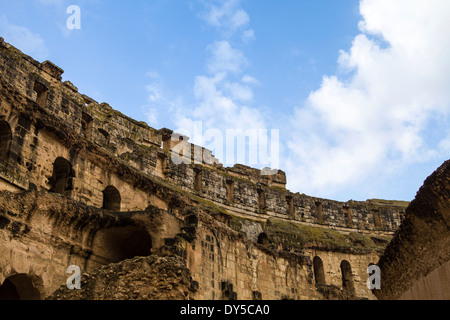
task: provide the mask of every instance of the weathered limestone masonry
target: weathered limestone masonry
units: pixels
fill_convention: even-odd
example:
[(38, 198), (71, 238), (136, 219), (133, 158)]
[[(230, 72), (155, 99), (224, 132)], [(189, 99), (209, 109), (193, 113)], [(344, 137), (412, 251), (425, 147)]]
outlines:
[(447, 161), (427, 179), (408, 208), (406, 218), (397, 234), (384, 253), (379, 262), (383, 277), (382, 288), (375, 293), (379, 299), (417, 299), (450, 300), (450, 169), (450, 161)]
[[(0, 39), (0, 298), (45, 298), (51, 296), (67, 279), (66, 268), (77, 264), (86, 273), (81, 291), (69, 292), (62, 288), (52, 297), (58, 299), (165, 299), (376, 299), (366, 285), (368, 265), (376, 262), (401, 223), (408, 202), (376, 200), (340, 202), (312, 197), (286, 190), (286, 174), (280, 170), (260, 170), (240, 165), (225, 169), (209, 150), (188, 143), (189, 138), (165, 129), (156, 130), (82, 94), (68, 81), (62, 82), (63, 70), (47, 60), (41, 64)], [(181, 142), (191, 154), (192, 161), (178, 165), (173, 159), (184, 159), (190, 155), (174, 153)], [(156, 270), (166, 270), (170, 277), (155, 277)], [(116, 288), (109, 296), (102, 287), (106, 285)], [(111, 270), (121, 275), (106, 279)], [(133, 266), (143, 270), (132, 273)]]

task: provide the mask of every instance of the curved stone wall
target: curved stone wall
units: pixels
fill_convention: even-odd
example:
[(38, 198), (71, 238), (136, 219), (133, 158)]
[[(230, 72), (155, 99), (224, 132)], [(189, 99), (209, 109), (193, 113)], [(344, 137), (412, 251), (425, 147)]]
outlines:
[(381, 290), (373, 291), (379, 299), (450, 299), (450, 270), (449, 266), (450, 254), (450, 161), (447, 161), (430, 176), (426, 180), (414, 199), (406, 210), (406, 216), (400, 228), (380, 259), (378, 264), (381, 269)]

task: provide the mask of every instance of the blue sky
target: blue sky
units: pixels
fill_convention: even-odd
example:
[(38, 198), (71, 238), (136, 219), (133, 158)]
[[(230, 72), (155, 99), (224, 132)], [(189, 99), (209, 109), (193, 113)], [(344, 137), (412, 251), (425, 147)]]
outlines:
[[(63, 80), (70, 80), (83, 93), (155, 128), (190, 129), (195, 121), (202, 121), (203, 129), (280, 129), (280, 169), (286, 171), (290, 191), (343, 201), (373, 198), (412, 200), (425, 178), (449, 157), (450, 147), (449, 117), (450, 107), (450, 39), (443, 37), (449, 28), (450, 3), (445, 0), (426, 1), (418, 0), (285, 0), (276, 2), (272, 0), (146, 0), (122, 1), (24, 0), (10, 1), (0, 0), (0, 37), (40, 61), (50, 60), (65, 70)], [(81, 30), (69, 30), (65, 24), (70, 15), (66, 11), (71, 4), (81, 8)]]

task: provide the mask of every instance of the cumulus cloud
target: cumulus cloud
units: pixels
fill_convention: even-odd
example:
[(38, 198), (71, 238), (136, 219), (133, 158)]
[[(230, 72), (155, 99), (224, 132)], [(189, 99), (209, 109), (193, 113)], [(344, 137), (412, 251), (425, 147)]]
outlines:
[(228, 82), (224, 74), (218, 74), (213, 77), (201, 76), (197, 77), (195, 83), (195, 96), (198, 102), (198, 106), (193, 111), (191, 117), (204, 121), (207, 126), (212, 128), (225, 129), (237, 128), (238, 129), (253, 128), (257, 129), (265, 127), (262, 116), (257, 109), (248, 107), (243, 104), (239, 104), (237, 100), (247, 100), (251, 98), (252, 93), (250, 88), (241, 85), (237, 82)]
[(21, 26), (16, 25), (8, 21), (5, 15), (0, 15), (0, 34), (4, 37), (6, 41), (19, 48), (25, 53), (33, 57), (38, 60), (42, 61), (48, 59), (49, 52), (42, 37), (38, 34), (31, 32), (28, 28)]
[(217, 41), (210, 45), (208, 49), (211, 53), (211, 57), (208, 64), (207, 68), (209, 73), (216, 74), (222, 72), (236, 73), (240, 73), (247, 62), (246, 58), (241, 51), (236, 49), (232, 47), (229, 41), (223, 40), (221, 41)]
[[(251, 89), (241, 85), (237, 82), (228, 81), (225, 72), (212, 76), (196, 76), (194, 90), (196, 101), (190, 110), (180, 109), (174, 113), (175, 122), (178, 126), (177, 132), (189, 135), (193, 143), (203, 146), (213, 151), (214, 155), (225, 165), (231, 165), (237, 162), (249, 165), (260, 165), (265, 158), (254, 158), (250, 157), (246, 159), (245, 155), (256, 155), (244, 146), (237, 145), (239, 151), (235, 155), (234, 138), (230, 139), (227, 135), (230, 131), (241, 137), (249, 137), (248, 133), (257, 134), (261, 129), (265, 129), (265, 122), (262, 114), (256, 109), (240, 102), (251, 99), (252, 94)], [(259, 139), (265, 144), (258, 146), (262, 148), (267, 148), (267, 141)]]
[(147, 120), (151, 126), (156, 127), (160, 126), (163, 119), (172, 119), (174, 114), (178, 112), (185, 112), (183, 109), (186, 105), (181, 96), (173, 92), (166, 86), (164, 78), (156, 71), (153, 70), (146, 73), (146, 77), (149, 78), (149, 82), (145, 87), (147, 94), (147, 103), (141, 108), (147, 117)]
[(177, 126), (192, 132), (196, 122), (201, 122), (204, 130), (214, 129), (220, 131), (224, 136), (227, 129), (262, 129), (266, 127), (263, 114), (256, 108), (252, 106), (254, 86), (258, 85), (258, 80), (244, 73), (249, 63), (239, 46), (244, 45), (254, 38), (254, 31), (248, 28), (250, 18), (246, 11), (242, 9), (240, 0), (222, 0), (210, 2), (204, 2), (205, 11), (200, 15), (207, 24), (221, 31), (221, 36), (205, 48), (210, 55), (206, 62), (206, 74), (195, 76), (193, 88), (194, 99), (191, 105), (180, 108), (176, 114), (174, 119)]
[[(256, 37), (254, 31), (249, 28), (250, 18), (248, 14), (241, 6), (241, 0), (200, 1), (203, 5), (203, 11), (199, 16), (207, 25), (219, 31), (219, 36), (205, 48), (208, 56), (205, 62), (205, 74), (201, 74), (193, 78), (192, 97), (185, 99), (181, 97), (167, 99), (168, 95), (161, 84), (160, 79), (153, 79), (152, 83), (147, 86), (149, 103), (149, 120), (156, 122), (161, 113), (155, 114), (158, 105), (164, 105), (163, 110), (171, 110), (170, 117), (173, 124), (172, 129), (179, 133), (189, 135), (193, 143), (212, 149), (215, 154), (223, 162), (231, 158), (223, 154), (223, 150), (214, 150), (214, 145), (210, 145), (195, 133), (201, 125), (202, 134), (213, 132), (225, 139), (228, 130), (245, 135), (248, 129), (256, 131), (267, 128), (263, 113), (252, 105), (254, 96), (253, 88), (259, 84), (258, 80), (245, 72), (249, 62), (241, 49)], [(221, 141), (225, 144), (229, 141)], [(264, 141), (264, 147), (268, 143)], [(233, 164), (228, 162), (227, 166)]]
[(244, 31), (242, 34), (242, 41), (245, 43), (249, 43), (251, 41), (255, 40), (255, 31), (252, 29), (251, 29)]
[(227, 33), (231, 34), (235, 33), (239, 29), (244, 27), (249, 24), (250, 18), (246, 11), (240, 8), (240, 0), (220, 0), (216, 1), (205, 2), (204, 4), (207, 10), (200, 15), (207, 23), (217, 28), (221, 29)]
[(429, 159), (449, 146), (447, 131), (449, 123), (441, 123), (442, 141), (433, 144), (427, 137), (427, 130), (436, 125), (435, 119), (444, 119), (450, 115), (450, 38), (444, 35), (450, 28), (450, 3), (445, 0), (424, 1), (420, 0), (363, 0), (359, 3), (362, 19), (359, 24), (360, 34), (355, 37), (350, 50), (340, 52), (338, 63), (340, 73), (324, 77), (320, 88), (311, 93), (305, 104), (296, 109), (291, 126), (293, 135), (288, 143), (289, 156), (286, 165), (290, 178), (290, 187), (297, 190), (307, 190), (312, 193), (327, 194), (343, 190), (354, 183), (359, 183), (374, 177), (374, 173), (390, 173), (398, 168)]

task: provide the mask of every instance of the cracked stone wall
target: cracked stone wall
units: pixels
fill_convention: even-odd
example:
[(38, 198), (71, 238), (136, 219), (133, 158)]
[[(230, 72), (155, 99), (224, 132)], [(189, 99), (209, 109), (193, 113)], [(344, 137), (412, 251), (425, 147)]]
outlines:
[(155, 208), (146, 211), (127, 214), (107, 212), (54, 194), (45, 194), (34, 192), (15, 194), (0, 191), (0, 283), (13, 275), (26, 275), (35, 278), (34, 286), (41, 292), (41, 298), (51, 295), (67, 279), (66, 268), (71, 265), (77, 265), (85, 272), (91, 272), (103, 265), (128, 259), (138, 256), (150, 255), (164, 245), (165, 239), (173, 237), (180, 231), (180, 218)]
[[(225, 169), (215, 158), (213, 164), (196, 165), (192, 164), (178, 165), (173, 162), (171, 151), (176, 144), (167, 142), (173, 132), (167, 129), (156, 130), (141, 122), (136, 121), (114, 110), (106, 103), (99, 103), (80, 93), (74, 85), (67, 81), (61, 82), (62, 69), (47, 61), (41, 64), (2, 41), (0, 47), (1, 94), (0, 99), (0, 115), (11, 127), (13, 135), (9, 158), (1, 171), (3, 189), (14, 191), (35, 188), (41, 191), (49, 190), (48, 178), (52, 176), (52, 165), (58, 155), (70, 161), (75, 172), (71, 194), (73, 198), (95, 206), (101, 205), (103, 190), (109, 185), (115, 185), (123, 197), (123, 210), (143, 210), (148, 202), (136, 186), (125, 183), (124, 178), (105, 169), (108, 164), (102, 159), (87, 155), (101, 151), (145, 174), (156, 175), (188, 192), (197, 193), (237, 214), (247, 214), (263, 218), (273, 216), (289, 218), (308, 223), (320, 223), (331, 227), (352, 228), (361, 230), (393, 232), (399, 227), (407, 203), (371, 200), (364, 202), (351, 201), (344, 203), (311, 197), (298, 193), (294, 194), (285, 189), (286, 179), (285, 173), (279, 169), (274, 175), (265, 175), (263, 171), (240, 165)], [(196, 169), (202, 171), (199, 191), (194, 185)], [(233, 199), (229, 201), (229, 190), (226, 185), (232, 181)], [(201, 154), (210, 156), (211, 151), (201, 148)], [(192, 145), (192, 151), (199, 147)]]
[(376, 292), (378, 299), (419, 299), (446, 300), (450, 299), (450, 205), (449, 201), (450, 195), (450, 162), (446, 161), (441, 167), (428, 177), (407, 209), (405, 220), (394, 238), (381, 257), (379, 263), (382, 276), (382, 289)]
[[(105, 103), (99, 103), (84, 95), (69, 81), (62, 82), (63, 70), (48, 61), (40, 63), (0, 39), (0, 124), (3, 148), (0, 163), (0, 204), (0, 283), (17, 274), (22, 284), (37, 287), (42, 297), (47, 296), (64, 282), (67, 265), (80, 263), (89, 273), (104, 265), (147, 254), (172, 254), (184, 259), (193, 280), (192, 296), (202, 299), (303, 299), (349, 298), (344, 291), (340, 264), (345, 260), (351, 265), (350, 280), (354, 287), (353, 298), (374, 298), (364, 288), (365, 266), (372, 262), (400, 224), (407, 202), (376, 200), (339, 202), (287, 191), (285, 172), (276, 169), (273, 175), (264, 175), (265, 171), (238, 165), (226, 169), (205, 149), (189, 144), (191, 153), (200, 148), (200, 154), (214, 160), (210, 162), (175, 164), (173, 148), (189, 139), (173, 141), (178, 136), (168, 129), (157, 130), (123, 115)], [(183, 211), (191, 206), (203, 208), (202, 218), (194, 231)], [(312, 260), (319, 255), (324, 263), (325, 283), (317, 287)], [(26, 283), (22, 275), (28, 276), (31, 282)]]

